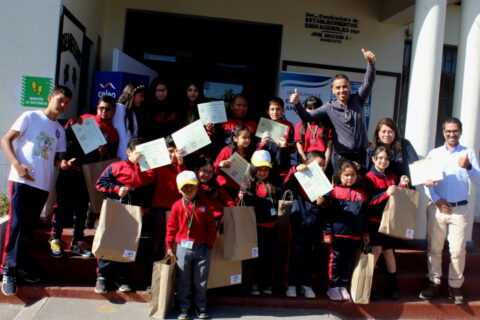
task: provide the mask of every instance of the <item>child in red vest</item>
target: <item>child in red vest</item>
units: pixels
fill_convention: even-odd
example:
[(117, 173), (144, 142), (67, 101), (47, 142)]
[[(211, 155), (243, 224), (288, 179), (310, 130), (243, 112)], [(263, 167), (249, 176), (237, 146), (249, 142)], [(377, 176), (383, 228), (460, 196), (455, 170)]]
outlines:
[(177, 259), (177, 277), (176, 281), (177, 293), (177, 299), (180, 309), (178, 319), (187, 320), (191, 302), (188, 296), (190, 291), (194, 292), (194, 301), (198, 318), (206, 320), (209, 316), (206, 308), (207, 300), (206, 293), (210, 263), (210, 257), (216, 236), (216, 225), (214, 215), (209, 209), (207, 203), (197, 195), (198, 189), (198, 179), (193, 171), (182, 171), (176, 178), (178, 189), (183, 197), (173, 204), (167, 225), (166, 247), (168, 255), (174, 256), (174, 246)]

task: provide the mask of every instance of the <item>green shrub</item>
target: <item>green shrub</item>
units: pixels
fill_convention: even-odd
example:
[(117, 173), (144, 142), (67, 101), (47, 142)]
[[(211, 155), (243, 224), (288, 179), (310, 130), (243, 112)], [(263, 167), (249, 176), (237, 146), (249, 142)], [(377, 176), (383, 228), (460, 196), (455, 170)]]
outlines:
[(6, 194), (0, 194), (0, 217), (1, 217), (8, 214), (9, 208), (9, 200)]

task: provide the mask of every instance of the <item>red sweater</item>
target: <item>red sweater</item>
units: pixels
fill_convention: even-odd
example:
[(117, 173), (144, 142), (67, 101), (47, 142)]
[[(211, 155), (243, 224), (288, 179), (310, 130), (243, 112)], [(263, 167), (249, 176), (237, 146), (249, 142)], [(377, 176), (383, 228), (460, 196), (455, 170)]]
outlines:
[(236, 127), (244, 126), (248, 128), (253, 135), (256, 131), (258, 125), (255, 121), (251, 120), (244, 120), (240, 119), (228, 118), (227, 122), (223, 123), (220, 124), (221, 129), (224, 131), (231, 131), (235, 130)]
[(171, 164), (171, 165), (164, 166), (157, 168), (153, 170), (155, 174), (155, 188), (152, 201), (152, 206), (156, 207), (167, 208), (171, 208), (174, 202), (180, 198), (180, 194), (178, 190), (176, 182), (176, 178), (177, 174), (184, 170), (185, 170), (185, 166), (179, 164), (175, 166)]
[[(232, 179), (226, 174), (223, 172), (219, 166), (221, 161), (226, 160), (227, 160), (231, 157), (232, 153), (231, 147), (229, 146), (225, 146), (220, 152), (216, 159), (216, 160), (213, 165), (215, 169), (215, 174), (217, 174), (217, 181), (219, 185), (224, 187), (231, 188), (239, 188), (240, 186)], [(239, 154), (245, 158), (245, 154), (243, 154), (239, 153)], [(246, 160), (249, 162), (248, 158)]]
[(179, 199), (173, 204), (167, 224), (166, 241), (166, 246), (167, 250), (171, 249), (175, 243), (181, 243), (182, 240), (193, 240), (195, 244), (207, 243), (210, 249), (212, 249), (216, 238), (216, 223), (215, 218), (207, 203), (202, 199), (198, 197), (196, 199), (193, 219), (188, 236), (188, 223), (186, 213), (191, 218), (194, 202), (189, 202), (183, 198)]
[[(295, 130), (295, 141), (301, 143), (303, 147), (304, 152), (308, 152), (315, 151), (325, 152), (327, 147), (327, 141), (333, 139), (333, 134), (331, 129), (326, 127), (320, 127), (315, 123), (310, 123), (310, 128), (306, 125), (305, 131), (303, 137), (301, 133), (302, 129), (302, 123), (301, 121), (296, 124)], [(311, 130), (315, 133), (315, 137), (313, 134)]]
[(213, 187), (202, 183), (199, 185), (199, 189), (198, 193), (199, 197), (208, 203), (209, 208), (213, 213), (216, 218), (221, 218), (223, 215), (223, 207), (232, 207), (235, 205), (229, 194), (225, 190), (225, 189), (219, 186)]

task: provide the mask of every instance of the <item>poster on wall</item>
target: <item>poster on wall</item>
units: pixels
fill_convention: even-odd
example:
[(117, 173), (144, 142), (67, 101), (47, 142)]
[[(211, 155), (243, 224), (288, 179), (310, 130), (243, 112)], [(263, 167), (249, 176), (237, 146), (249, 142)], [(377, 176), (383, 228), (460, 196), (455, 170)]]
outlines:
[(58, 50), (57, 62), (56, 83), (70, 88), (73, 94), (69, 109), (61, 118), (70, 118), (75, 116), (79, 107), (80, 81), (83, 59), (83, 47), (85, 39), (85, 28), (64, 6), (60, 24), (60, 32)]
[(25, 107), (29, 107), (46, 108), (48, 104), (48, 96), (50, 92), (53, 88), (53, 78), (44, 77), (22, 76), (22, 92), (21, 105)]
[[(320, 98), (324, 102), (336, 99), (331, 90), (331, 82), (332, 76), (327, 76), (310, 74), (306, 74), (290, 72), (280, 72), (280, 81), (279, 96), (284, 100), (285, 106), (285, 117), (294, 125), (301, 120), (295, 112), (295, 107), (290, 103), (289, 99), (295, 88), (298, 88), (299, 100), (303, 106), (303, 103), (308, 97), (313, 96)], [(371, 94), (365, 102), (365, 112), (366, 124), (367, 130), (369, 122), (371, 105)], [(350, 81), (352, 88), (352, 94), (358, 90), (362, 82)]]

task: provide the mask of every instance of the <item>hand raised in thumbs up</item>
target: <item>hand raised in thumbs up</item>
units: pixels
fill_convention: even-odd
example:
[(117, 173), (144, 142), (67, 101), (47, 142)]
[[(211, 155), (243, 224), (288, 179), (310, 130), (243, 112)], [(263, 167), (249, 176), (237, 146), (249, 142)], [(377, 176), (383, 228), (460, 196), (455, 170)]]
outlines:
[(361, 51), (364, 57), (368, 62), (368, 63), (373, 64), (376, 62), (376, 57), (374, 53), (375, 52), (369, 51), (371, 50), (366, 50), (363, 48), (362, 47)]
[(299, 103), (299, 99), (298, 90), (296, 87), (294, 90), (294, 93), (290, 95), (290, 103), (294, 105), (297, 105)]
[(458, 161), (458, 165), (462, 168), (469, 170), (471, 167), (471, 165), (468, 158), (468, 153), (465, 153), (465, 155), (459, 158)]

